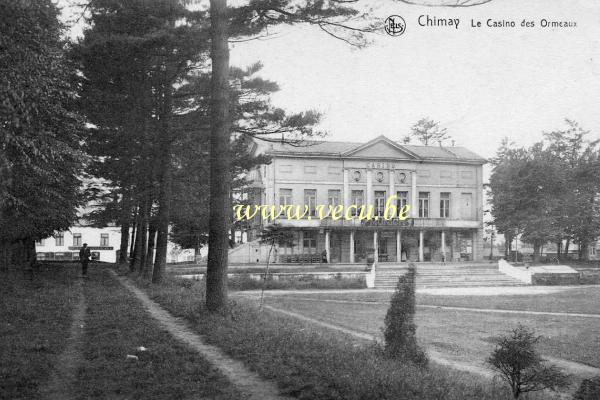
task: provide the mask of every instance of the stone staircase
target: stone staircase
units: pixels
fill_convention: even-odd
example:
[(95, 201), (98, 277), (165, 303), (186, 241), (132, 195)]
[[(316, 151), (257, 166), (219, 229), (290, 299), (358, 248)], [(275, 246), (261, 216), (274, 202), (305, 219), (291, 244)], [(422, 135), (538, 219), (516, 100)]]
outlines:
[[(483, 263), (415, 263), (417, 272), (416, 283), (418, 288), (466, 287), (505, 286), (522, 286), (524, 283), (500, 272), (497, 264)], [(408, 271), (408, 263), (401, 264), (379, 264), (376, 270), (375, 288), (384, 289), (393, 289), (396, 287), (399, 277)]]

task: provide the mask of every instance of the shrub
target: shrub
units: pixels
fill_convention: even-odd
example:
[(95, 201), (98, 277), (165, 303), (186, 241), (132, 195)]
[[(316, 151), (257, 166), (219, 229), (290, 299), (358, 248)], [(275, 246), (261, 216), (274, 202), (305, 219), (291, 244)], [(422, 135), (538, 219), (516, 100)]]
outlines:
[(391, 299), (391, 302), (384, 321), (385, 352), (389, 357), (406, 359), (412, 361), (418, 365), (425, 366), (428, 362), (426, 354), (418, 345), (416, 339), (416, 326), (414, 322), (415, 308), (415, 277), (416, 273), (413, 264), (411, 264), (407, 273), (399, 278), (396, 290)]
[(509, 384), (514, 398), (518, 399), (522, 393), (532, 392), (547, 389), (556, 390), (568, 386), (568, 377), (556, 366), (546, 364), (537, 352), (535, 346), (540, 339), (524, 326), (520, 325), (506, 336), (498, 338), (496, 342), (497, 346), (487, 361), (494, 369), (500, 373), (501, 378)]
[(595, 400), (600, 399), (600, 376), (592, 378), (588, 379), (584, 379), (581, 383), (579, 388), (574, 395), (573, 400)]
[[(358, 289), (365, 288), (366, 284), (364, 278), (348, 278), (344, 277), (332, 279), (316, 279), (312, 276), (309, 275), (297, 277), (280, 279), (273, 279), (273, 276), (269, 276), (264, 283), (264, 290), (283, 290), (288, 289), (292, 290), (307, 289)], [(228, 278), (228, 288), (235, 291), (256, 290), (263, 288), (263, 280), (252, 279), (248, 274), (239, 274)]]

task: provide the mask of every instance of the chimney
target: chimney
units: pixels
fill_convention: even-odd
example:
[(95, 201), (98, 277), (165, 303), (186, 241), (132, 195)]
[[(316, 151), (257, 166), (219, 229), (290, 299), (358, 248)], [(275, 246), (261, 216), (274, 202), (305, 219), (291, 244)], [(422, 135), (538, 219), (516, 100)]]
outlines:
[(440, 140), (438, 140), (439, 147), (442, 147), (442, 141)]

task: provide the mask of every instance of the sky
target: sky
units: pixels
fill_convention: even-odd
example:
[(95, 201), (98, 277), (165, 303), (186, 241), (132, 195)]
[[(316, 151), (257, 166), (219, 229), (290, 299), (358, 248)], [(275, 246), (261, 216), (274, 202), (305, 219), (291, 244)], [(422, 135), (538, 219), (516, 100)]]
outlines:
[[(565, 128), (564, 118), (575, 119), (583, 127), (592, 131), (591, 137), (600, 138), (600, 2), (577, 0), (532, 0), (525, 2), (514, 0), (494, 0), (478, 7), (452, 8), (414, 6), (391, 0), (376, 1), (373, 16), (383, 19), (390, 15), (401, 15), (406, 22), (406, 32), (399, 36), (388, 36), (383, 29), (369, 37), (373, 43), (365, 49), (357, 49), (331, 37), (316, 28), (307, 26), (283, 27), (270, 30), (267, 38), (231, 44), (231, 65), (245, 66), (260, 61), (265, 66), (259, 75), (279, 83), (281, 90), (273, 96), (273, 104), (291, 111), (316, 109), (325, 115), (319, 128), (328, 132), (327, 140), (367, 141), (380, 135), (395, 139), (404, 137), (414, 123), (423, 117), (433, 118), (446, 128), (457, 143), (485, 157), (493, 157), (503, 137), (508, 137), (519, 145), (527, 146), (542, 139), (542, 132)], [(460, 18), (458, 29), (453, 26), (419, 26), (418, 19), (422, 15), (439, 18)], [(576, 21), (577, 27), (559, 28), (540, 27), (541, 18), (551, 21)], [(485, 26), (487, 19), (515, 21), (516, 28), (493, 28)], [(523, 20), (535, 22), (534, 28), (520, 27)], [(482, 28), (471, 28), (471, 19), (482, 22)]]

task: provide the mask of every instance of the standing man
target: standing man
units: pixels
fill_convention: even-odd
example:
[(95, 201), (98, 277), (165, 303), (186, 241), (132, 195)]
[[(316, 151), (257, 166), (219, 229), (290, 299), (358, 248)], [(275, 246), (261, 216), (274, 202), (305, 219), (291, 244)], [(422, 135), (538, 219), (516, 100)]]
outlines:
[(87, 243), (83, 243), (83, 247), (80, 249), (79, 256), (82, 268), (82, 275), (83, 277), (87, 277), (87, 270), (88, 266), (91, 256), (91, 252), (89, 248), (87, 247)]

